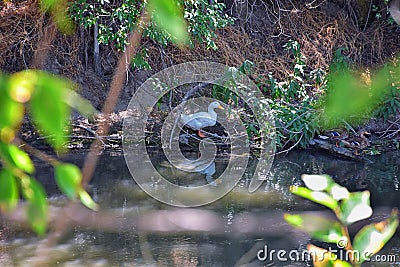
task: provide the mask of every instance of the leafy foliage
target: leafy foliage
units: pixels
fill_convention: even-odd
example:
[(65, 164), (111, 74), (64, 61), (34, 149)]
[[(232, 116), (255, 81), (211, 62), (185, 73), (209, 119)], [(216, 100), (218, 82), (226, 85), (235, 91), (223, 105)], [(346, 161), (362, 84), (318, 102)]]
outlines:
[[(188, 42), (193, 45), (193, 40), (197, 40), (205, 43), (207, 47), (217, 49), (214, 41), (216, 29), (221, 28), (233, 23), (233, 19), (227, 15), (223, 13), (225, 5), (216, 1), (210, 4), (205, 0), (184, 1), (162, 0), (157, 1), (123, 0), (115, 2), (111, 2), (107, 0), (79, 0), (72, 3), (70, 10), (72, 18), (80, 24), (87, 28), (92, 26), (97, 22), (99, 29), (99, 42), (105, 44), (114, 43), (118, 49), (123, 50), (126, 44), (127, 35), (131, 30), (135, 28), (138, 17), (148, 2), (150, 12), (155, 11), (151, 25), (145, 31), (143, 35), (165, 46), (176, 38), (182, 41), (189, 34), (194, 38)], [(187, 29), (184, 33), (182, 29), (186, 24), (184, 18), (187, 22)], [(182, 12), (183, 9), (183, 17), (178, 14)]]
[(79, 190), (82, 178), (80, 171), (78, 167), (72, 164), (58, 164), (54, 166), (55, 172), (55, 178), (58, 186), (64, 194), (73, 199), (77, 197), (77, 194)]
[(388, 89), (388, 93), (384, 94), (383, 94), (381, 102), (383, 102), (374, 110), (374, 115), (379, 118), (383, 118), (384, 121), (386, 121), (392, 116), (396, 116), (400, 111), (400, 91), (398, 87), (391, 84)]
[(57, 26), (60, 31), (66, 34), (69, 34), (73, 32), (75, 28), (74, 26), (75, 26), (71, 18), (68, 14), (68, 1), (66, 0), (41, 0), (40, 3), (41, 8), (45, 11), (50, 11), (48, 12), (52, 15), (53, 19)]
[[(327, 123), (329, 127), (335, 127), (343, 120), (353, 123), (360, 123), (371, 117), (374, 110), (379, 106), (382, 97), (389, 87), (392, 81), (390, 72), (388, 67), (384, 67), (371, 78), (370, 84), (366, 84), (350, 72), (340, 72), (330, 74), (328, 78), (330, 82), (331, 87), (326, 97), (323, 118)], [(399, 72), (399, 70), (393, 68), (393, 71)]]
[[(351, 264), (338, 260), (337, 256), (333, 254), (329, 256), (325, 253), (328, 251), (310, 244), (307, 248), (314, 258), (314, 266), (360, 266), (361, 263), (369, 259), (381, 249), (390, 239), (394, 234), (399, 224), (398, 220), (397, 209), (394, 208), (389, 218), (381, 222), (364, 226), (355, 236), (352, 243), (347, 228), (352, 223), (368, 218), (372, 215), (372, 209), (370, 206), (370, 195), (369, 191), (359, 192), (350, 192), (345, 188), (335, 183), (332, 178), (326, 175), (303, 175), (302, 179), (307, 187), (290, 187), (292, 193), (328, 207), (335, 213), (337, 220), (331, 220), (323, 217), (311, 215), (289, 214), (285, 214), (284, 218), (289, 224), (306, 232), (314, 238), (327, 243), (335, 243), (341, 248), (345, 248), (350, 255), (354, 255), (350, 258)], [(317, 256), (315, 255), (322, 255), (322, 257)]]
[(45, 192), (41, 184), (31, 177), (24, 175), (20, 177), (21, 183), (21, 189), (23, 197), (28, 201), (27, 210), (27, 216), (33, 230), (40, 235), (43, 235), (45, 232), (47, 223), (48, 205)]
[[(53, 137), (48, 141), (57, 149), (61, 149), (66, 140), (64, 131), (67, 127), (70, 114), (70, 109), (63, 99), (66, 94), (64, 92), (67, 88), (71, 88), (68, 81), (61, 79), (55, 79), (51, 75), (38, 71), (27, 71), (16, 74), (11, 77), (11, 90), (17, 91), (25, 87), (30, 94), (29, 108), (35, 123), (46, 135), (50, 135)], [(34, 82), (30, 88), (26, 85), (26, 81), (32, 79)]]
[[(39, 130), (47, 135), (46, 140), (57, 151), (63, 150), (63, 145), (66, 140), (65, 135), (69, 118), (70, 108), (67, 102), (74, 98), (79, 105), (75, 105), (84, 113), (95, 109), (86, 107), (87, 102), (72, 92), (73, 84), (61, 78), (39, 71), (30, 70), (17, 73), (10, 76), (0, 74), (0, 92), (3, 111), (0, 120), (0, 158), (2, 167), (0, 171), (0, 211), (12, 211), (17, 205), (21, 193), (23, 197), (27, 202), (26, 210), (28, 219), (34, 231), (39, 234), (45, 234), (47, 222), (47, 201), (45, 191), (40, 183), (31, 176), (35, 171), (35, 167), (29, 155), (14, 143), (16, 134), (22, 121), (26, 106)], [(50, 162), (56, 168), (56, 181), (60, 188), (68, 197), (73, 198), (84, 196), (84, 204), (93, 209), (98, 207), (82, 187), (80, 170), (73, 164), (62, 164), (56, 160)]]
[(18, 202), (19, 198), (19, 195), (17, 183), (15, 177), (8, 170), (4, 169), (0, 171), (0, 209), (3, 210), (8, 211), (13, 210), (16, 206)]
[(184, 43), (188, 38), (188, 33), (186, 27), (186, 22), (183, 17), (183, 15), (176, 1), (172, 0), (148, 0), (148, 10), (152, 16), (152, 20), (158, 29), (162, 29), (171, 37), (173, 41), (177, 41), (179, 43)]
[(303, 147), (307, 147), (311, 138), (318, 132), (318, 124), (316, 119), (318, 112), (315, 107), (316, 100), (308, 95), (307, 88), (316, 87), (321, 87), (324, 82), (324, 77), (325, 73), (320, 69), (306, 72), (306, 65), (305, 60), (301, 53), (299, 42), (291, 40), (284, 47), (291, 52), (294, 58), (293, 67), (293, 72), (288, 76), (287, 80), (279, 82), (270, 73), (267, 79), (260, 77), (257, 82), (259, 86), (265, 93), (271, 97), (271, 109), (274, 113), (276, 119), (277, 137), (276, 143), (278, 147), (282, 148), (286, 146), (290, 143)]
[[(307, 71), (307, 66), (300, 50), (300, 46), (297, 41), (289, 41), (284, 47), (292, 53), (294, 58), (292, 74), (285, 81), (277, 81), (270, 73), (267, 79), (260, 77), (257, 82), (259, 86), (271, 99), (271, 109), (274, 113), (276, 121), (277, 133), (276, 145), (281, 148), (290, 144), (294, 146), (307, 147), (310, 140), (321, 131), (348, 125), (359, 125), (374, 116), (381, 117), (386, 120), (391, 116), (397, 115), (400, 109), (398, 82), (400, 75), (400, 68), (398, 62), (386, 65), (365, 81), (360, 78), (358, 72), (351, 70), (349, 60), (344, 54), (345, 50), (341, 49), (336, 50), (329, 68), (328, 72), (318, 69)], [(313, 94), (307, 88), (318, 88), (320, 95)]]
[[(46, 139), (53, 148), (58, 151), (63, 150), (63, 145), (66, 140), (65, 136), (71, 107), (76, 109), (85, 115), (91, 115), (96, 111), (88, 102), (73, 91), (74, 85), (67, 80), (39, 71), (29, 70), (7, 76), (0, 73), (0, 160), (1, 164), (0, 177), (0, 211), (7, 212), (12, 211), (17, 206), (20, 192), (27, 202), (26, 209), (27, 217), (33, 230), (40, 235), (45, 234), (47, 222), (48, 204), (45, 191), (39, 182), (34, 178), (30, 176), (34, 172), (35, 168), (28, 154), (27, 154), (14, 144), (20, 141), (15, 137), (22, 122), (26, 105), (35, 124), (40, 131), (47, 135)], [(82, 174), (78, 167), (72, 164), (64, 164), (55, 159), (50, 160), (37, 151), (41, 158), (45, 158), (55, 168), (55, 180), (61, 191), (65, 193), (71, 199), (79, 198), (82, 203), (90, 209), (97, 210), (98, 206), (84, 189), (82, 185)], [(186, 38), (187, 33), (181, 30), (185, 27), (179, 6), (172, 0), (149, 0), (149, 10), (152, 16), (156, 16), (155, 22), (161, 31), (181, 44)], [(44, 0), (40, 3), (45, 10), (50, 9), (59, 28), (66, 29), (70, 25), (66, 15), (66, 0)], [(140, 6), (136, 7), (133, 1), (128, 0), (128, 4), (123, 5), (119, 11), (112, 10), (106, 11), (100, 7), (100, 11), (110, 15), (116, 15), (119, 20), (127, 19), (131, 27), (135, 26), (130, 14), (138, 15), (141, 11)], [(119, 43), (126, 44), (126, 34), (131, 29), (122, 28), (122, 34), (117, 36)], [(86, 27), (96, 23), (95, 17), (89, 14), (88, 19), (84, 21)], [(82, 15), (90, 9), (94, 10), (95, 6), (82, 1), (84, 7)], [(106, 0), (100, 0), (100, 4), (110, 3)], [(172, 22), (177, 22), (178, 25), (168, 25)], [(104, 24), (100, 24), (100, 29), (104, 29)], [(104, 39), (104, 34), (99, 37)], [(128, 27), (122, 23), (122, 27)]]
[(372, 11), (375, 16), (376, 21), (377, 20), (381, 20), (385, 18), (388, 24), (393, 24), (394, 22), (393, 18), (390, 15), (390, 11), (389, 2), (392, 2), (389, 0), (383, 0), (385, 1), (380, 1), (380, 4), (372, 4)]
[(399, 98), (400, 94), (399, 87), (400, 69), (397, 58), (392, 64), (387, 64), (381, 69), (366, 80), (360, 78), (358, 74), (350, 69), (348, 59), (342, 55), (343, 49), (338, 49), (335, 53), (330, 69), (329, 73), (326, 77), (326, 94), (321, 100), (322, 107), (325, 109), (320, 120), (321, 127), (325, 129), (341, 126), (344, 121), (354, 125), (362, 123), (374, 116), (378, 118), (383, 118), (385, 121), (399, 112), (400, 108), (400, 103)]

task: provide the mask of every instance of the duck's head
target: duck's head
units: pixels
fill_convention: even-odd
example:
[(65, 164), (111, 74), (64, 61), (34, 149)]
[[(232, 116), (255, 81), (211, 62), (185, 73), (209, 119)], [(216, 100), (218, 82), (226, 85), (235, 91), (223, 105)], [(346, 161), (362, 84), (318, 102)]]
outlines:
[(363, 130), (365, 131), (360, 131), (359, 134), (359, 136), (365, 138), (369, 138), (371, 135), (371, 133), (367, 131)]
[(209, 109), (215, 110), (213, 109), (219, 109), (224, 110), (224, 109), (221, 104), (217, 101), (212, 102), (209, 106)]

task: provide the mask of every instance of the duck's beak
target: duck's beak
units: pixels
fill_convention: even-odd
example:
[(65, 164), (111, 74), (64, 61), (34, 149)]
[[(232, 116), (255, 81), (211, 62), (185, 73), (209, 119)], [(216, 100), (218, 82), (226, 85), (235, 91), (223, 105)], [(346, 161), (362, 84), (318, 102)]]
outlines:
[(223, 105), (220, 105), (216, 108), (223, 110), (225, 109), (221, 106)]

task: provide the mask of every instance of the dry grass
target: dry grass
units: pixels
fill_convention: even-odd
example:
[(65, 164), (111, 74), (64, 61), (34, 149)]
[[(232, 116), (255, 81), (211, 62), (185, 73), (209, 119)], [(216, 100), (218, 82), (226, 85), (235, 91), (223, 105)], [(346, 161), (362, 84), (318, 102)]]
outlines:
[[(299, 41), (302, 53), (306, 59), (308, 69), (327, 68), (335, 50), (341, 47), (345, 48), (345, 54), (358, 66), (370, 67), (382, 64), (400, 50), (400, 35), (396, 31), (397, 26), (385, 24), (383, 21), (370, 25), (363, 31), (356, 27), (343, 10), (334, 17), (330, 17), (315, 8), (311, 10), (301, 6), (296, 12), (284, 12), (280, 14), (279, 21), (272, 21), (276, 16), (272, 9), (265, 8), (263, 20), (272, 19), (265, 22), (269, 27), (258, 28), (250, 23), (232, 26), (218, 31), (216, 41), (219, 50), (207, 50), (200, 44), (196, 42), (193, 48), (181, 48), (170, 46), (164, 49), (147, 40), (143, 40), (142, 45), (148, 48), (150, 64), (155, 72), (172, 64), (196, 60), (207, 60), (219, 62), (229, 65), (239, 66), (247, 59), (255, 63), (254, 77), (259, 75), (264, 76), (271, 72), (277, 79), (282, 79), (291, 73), (292, 67), (292, 56), (290, 52), (283, 49), (283, 45), (290, 39)], [(0, 6), (0, 67), (3, 71), (12, 72), (28, 68), (37, 44), (38, 37), (43, 33), (44, 29), (48, 24), (49, 18), (41, 13), (38, 7), (37, 0), (13, 1), (4, 2)], [(71, 37), (58, 34), (49, 58), (51, 64), (46, 67), (50, 70), (58, 72), (69, 77), (78, 77), (81, 71), (85, 70), (91, 59), (92, 41), (88, 30), (79, 29)], [(115, 67), (118, 52), (109, 47), (102, 46), (102, 64), (107, 73), (111, 74)]]

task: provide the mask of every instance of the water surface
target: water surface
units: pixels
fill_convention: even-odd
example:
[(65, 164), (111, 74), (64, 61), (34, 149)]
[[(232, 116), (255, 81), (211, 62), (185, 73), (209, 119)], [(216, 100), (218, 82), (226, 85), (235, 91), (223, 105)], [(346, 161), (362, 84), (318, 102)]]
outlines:
[[(172, 207), (161, 203), (147, 196), (136, 184), (127, 169), (123, 155), (119, 153), (108, 153), (102, 156), (89, 190), (97, 202), (101, 205), (103, 218), (97, 217), (92, 221), (88, 219), (84, 225), (77, 225), (63, 236), (58, 245), (49, 252), (49, 266), (241, 266), (310, 266), (311, 263), (291, 261), (281, 262), (276, 258), (262, 262), (256, 258), (257, 252), (266, 246), (270, 249), (303, 250), (308, 242), (312, 241), (308, 236), (289, 227), (281, 218), (285, 212), (307, 212), (330, 216), (324, 208), (309, 201), (294, 196), (287, 190), (290, 185), (301, 184), (300, 177), (303, 173), (316, 174), (327, 173), (339, 183), (348, 187), (352, 191), (371, 190), (371, 203), (375, 211), (373, 219), (378, 220), (384, 218), (392, 207), (400, 207), (399, 184), (399, 152), (389, 153), (372, 157), (373, 163), (368, 164), (342, 160), (313, 151), (293, 151), (287, 155), (276, 157), (271, 171), (271, 175), (258, 191), (252, 194), (246, 191), (257, 161), (250, 160), (247, 171), (236, 187), (228, 195), (213, 203), (202, 207), (190, 209)], [(39, 239), (30, 232), (14, 226), (9, 222), (3, 222), (3, 228), (0, 233), (0, 266), (30, 266)], [(216, 157), (213, 173), (185, 173), (170, 167), (161, 154), (152, 154), (152, 160), (158, 171), (170, 181), (185, 186), (196, 186), (213, 183), (224, 170), (229, 159), (222, 157)], [(36, 176), (45, 186), (52, 206), (62, 206), (66, 199), (60, 194), (53, 181), (51, 167), (40, 163)], [(367, 263), (362, 266), (400, 266), (400, 241), (398, 233), (380, 254), (396, 255), (397, 262)], [(81, 165), (84, 158), (84, 154), (72, 154), (65, 157), (66, 161)], [(362, 225), (356, 225), (349, 230), (356, 231)]]

